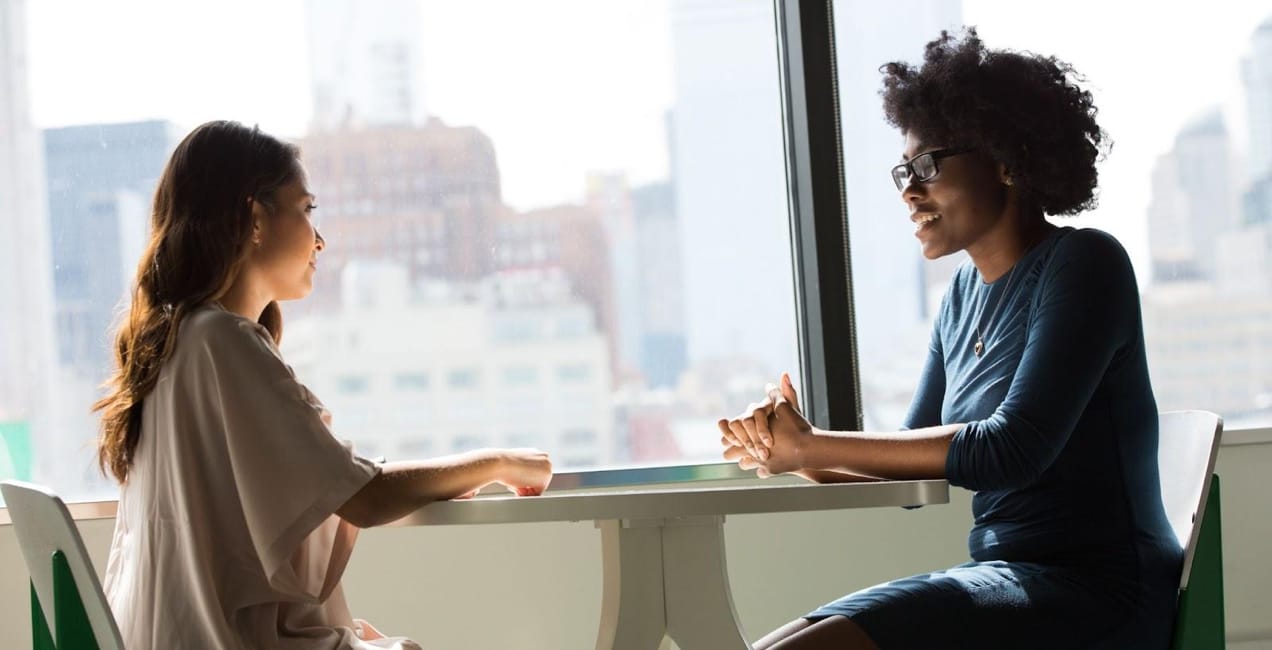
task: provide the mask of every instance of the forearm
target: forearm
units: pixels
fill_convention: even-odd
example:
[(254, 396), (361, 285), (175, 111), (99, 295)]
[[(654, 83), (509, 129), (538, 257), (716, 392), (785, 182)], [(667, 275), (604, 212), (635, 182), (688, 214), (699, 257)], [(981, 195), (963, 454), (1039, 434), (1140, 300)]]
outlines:
[(825, 471), (885, 479), (915, 479), (944, 478), (946, 458), (952, 438), (962, 428), (963, 424), (952, 424), (905, 431), (881, 433), (863, 432), (840, 432), (815, 430), (802, 451), (804, 470)]
[(341, 517), (360, 527), (370, 527), (392, 522), (431, 502), (456, 498), (496, 481), (499, 476), (502, 460), (498, 453), (490, 450), (481, 450), (423, 460), (402, 461), (384, 464), (381, 472), (349, 500), (338, 512)]

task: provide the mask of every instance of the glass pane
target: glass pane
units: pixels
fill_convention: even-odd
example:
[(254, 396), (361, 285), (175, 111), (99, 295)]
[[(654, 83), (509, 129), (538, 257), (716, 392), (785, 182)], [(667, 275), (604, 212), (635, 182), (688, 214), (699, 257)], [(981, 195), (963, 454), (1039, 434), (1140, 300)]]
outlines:
[(923, 46), (943, 29), (975, 24), (988, 46), (1055, 54), (1081, 71), (1099, 109), (1099, 121), (1116, 144), (1100, 168), (1100, 207), (1080, 217), (1052, 219), (1056, 224), (1100, 228), (1116, 236), (1131, 254), (1140, 285), (1153, 386), (1161, 410), (1200, 408), (1223, 413), (1227, 429), (1272, 425), (1272, 191), (1272, 58), (1272, 14), (1265, 3), (1169, 5), (1147, 14), (1132, 5), (1090, 1), (1049, 5), (991, 0), (932, 0), (895, 6), (858, 0), (835, 1), (854, 276), (862, 351), (864, 403), (867, 427), (894, 428), (902, 422), (924, 357), (932, 317), (960, 255), (928, 263), (921, 258), (904, 205), (887, 174), (903, 150), (901, 136), (882, 120), (879, 65), (892, 60), (921, 61)]
[[(149, 200), (167, 155), (188, 130), (209, 119), (235, 119), (299, 143), (319, 207), (315, 215), (329, 245), (321, 255), (314, 294), (285, 306), (284, 357), (334, 414), (334, 431), (369, 454), (397, 458), (497, 445), (535, 445), (556, 453), (557, 469), (718, 460), (717, 417), (737, 413), (783, 370), (798, 371), (774, 17), (768, 0), (465, 2), (400, 0), (263, 3), (229, 0), (217, 9), (153, 0), (0, 3), (1, 25), (16, 24), (24, 39), (0, 38), (3, 73), (19, 79), (19, 94), (0, 97), (0, 115), (17, 114), (18, 131), (0, 134), (0, 221), (11, 234), (0, 270), (4, 314), (32, 314), (20, 340), (39, 342), (1, 355), (0, 472), (50, 483), (72, 498), (112, 492), (92, 461), (96, 419), (87, 410), (108, 370), (109, 332), (146, 234)], [(41, 382), (27, 381), (32, 367), (48, 370)], [(14, 204), (11, 186), (31, 190)]]

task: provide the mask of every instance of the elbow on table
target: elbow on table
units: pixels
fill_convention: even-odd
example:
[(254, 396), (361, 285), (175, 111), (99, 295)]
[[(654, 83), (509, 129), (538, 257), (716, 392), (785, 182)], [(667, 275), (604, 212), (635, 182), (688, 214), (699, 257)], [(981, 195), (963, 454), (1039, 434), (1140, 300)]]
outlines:
[(381, 524), (377, 517), (368, 509), (357, 504), (352, 499), (343, 505), (336, 511), (336, 515), (345, 521), (360, 529), (364, 529), (374, 527)]
[(371, 528), (388, 523), (395, 518), (387, 515), (384, 505), (386, 501), (382, 488), (384, 481), (382, 473), (372, 479), (351, 497), (334, 513), (347, 522), (361, 529)]
[(1020, 454), (1012, 454), (988, 452), (970, 455), (970, 458), (962, 458), (952, 455), (947, 467), (947, 475), (951, 484), (973, 491), (1021, 489), (1035, 483), (1046, 470), (1047, 464), (1039, 459)]
[(954, 437), (947, 452), (946, 473), (951, 484), (975, 491), (1021, 489), (1037, 482), (1055, 459), (1056, 455), (1046, 441), (1050, 436), (1025, 422), (1016, 421), (1001, 412), (986, 420), (969, 424)]

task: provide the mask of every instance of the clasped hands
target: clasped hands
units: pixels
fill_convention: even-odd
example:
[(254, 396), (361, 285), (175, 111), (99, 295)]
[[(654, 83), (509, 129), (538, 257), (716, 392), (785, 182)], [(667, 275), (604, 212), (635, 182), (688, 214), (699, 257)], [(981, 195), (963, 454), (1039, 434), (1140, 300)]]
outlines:
[(727, 460), (737, 462), (741, 469), (756, 470), (758, 476), (764, 477), (806, 469), (806, 451), (814, 435), (812, 426), (799, 410), (798, 397), (788, 374), (783, 372), (780, 386), (770, 384), (766, 386), (767, 395), (763, 401), (749, 405), (745, 411), (732, 419), (720, 419), (717, 423), (722, 435), (723, 457)]

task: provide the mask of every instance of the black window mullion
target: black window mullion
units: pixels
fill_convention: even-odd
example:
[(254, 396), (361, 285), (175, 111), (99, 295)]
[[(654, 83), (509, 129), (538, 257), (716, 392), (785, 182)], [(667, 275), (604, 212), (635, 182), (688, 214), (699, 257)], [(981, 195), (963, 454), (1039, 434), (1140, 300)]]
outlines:
[(815, 426), (836, 429), (859, 430), (862, 425), (861, 395), (847, 219), (847, 206), (834, 43), (832, 2), (828, 0), (775, 0), (782, 94), (796, 302), (805, 408)]

